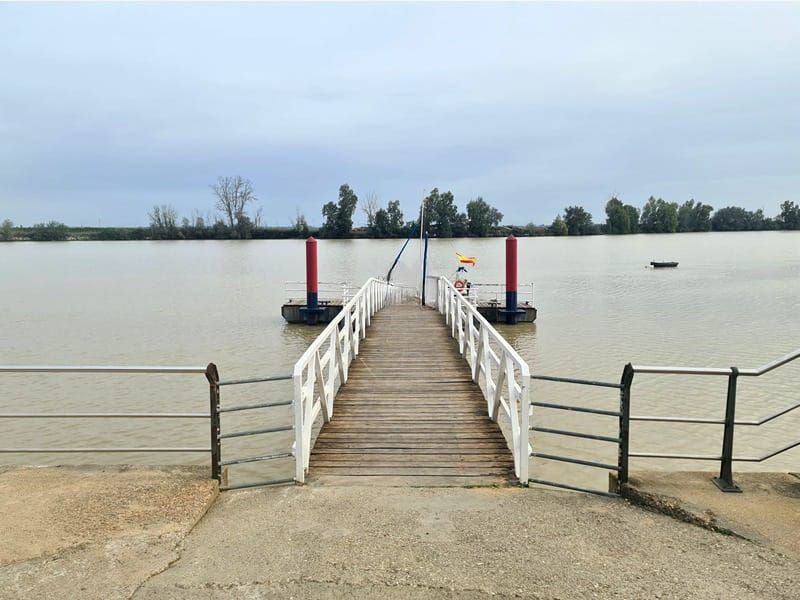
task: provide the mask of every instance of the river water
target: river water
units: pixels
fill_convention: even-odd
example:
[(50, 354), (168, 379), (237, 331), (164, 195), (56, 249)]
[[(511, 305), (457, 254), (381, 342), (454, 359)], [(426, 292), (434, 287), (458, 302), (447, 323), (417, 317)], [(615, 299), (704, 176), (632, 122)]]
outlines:
[[(303, 241), (254, 241), (13, 243), (0, 245), (0, 315), (0, 364), (198, 365), (216, 362), (223, 379), (287, 373), (319, 328), (286, 324), (280, 316), (285, 281), (304, 279)], [(498, 327), (537, 373), (618, 381), (625, 363), (692, 366), (755, 367), (800, 347), (800, 232), (746, 232), (573, 238), (523, 238), (519, 240), (520, 282), (535, 283), (536, 324)], [(103, 375), (1, 374), (0, 412), (203, 412), (208, 408), (208, 389), (203, 375)], [(3, 447), (132, 446), (208, 446), (206, 421), (146, 420), (14, 420), (2, 420)], [(724, 412), (726, 378), (640, 375), (635, 380), (632, 396), (633, 414), (721, 417)], [(383, 275), (402, 242), (398, 240), (324, 240), (319, 242), (320, 280), (360, 284), (367, 276)], [(719, 453), (722, 432), (720, 426), (633, 423), (631, 450)], [(763, 377), (740, 379), (738, 417), (756, 419), (799, 400), (799, 361)], [(478, 265), (468, 273), (473, 282), (502, 282), (504, 249), (503, 239), (431, 240), (429, 273), (451, 275), (457, 251), (478, 257)], [(0, 463), (49, 464), (120, 462), (209, 462), (205, 454), (27, 454), (3, 454)], [(736, 454), (758, 455), (798, 440), (800, 410), (758, 428), (736, 428)], [(535, 400), (617, 409), (616, 390), (537, 382), (532, 386)], [(531, 439), (536, 450), (615, 463), (617, 450), (610, 444), (537, 433)], [(615, 435), (615, 419), (538, 409), (532, 417), (538, 425)], [(530, 465), (534, 476), (603, 488), (605, 474), (592, 469), (535, 459)], [(227, 441), (224, 458), (286, 451), (293, 437), (289, 432)], [(223, 388), (222, 405), (291, 398), (290, 382)], [(222, 416), (225, 432), (292, 421), (289, 406)], [(293, 474), (291, 458), (235, 468), (238, 480)], [(736, 464), (737, 469), (783, 470), (800, 468), (799, 447), (760, 465)], [(714, 463), (633, 459), (632, 469), (717, 468)], [(396, 269), (393, 279), (414, 282), (419, 250), (414, 241)], [(679, 269), (645, 269), (650, 260), (678, 260)]]

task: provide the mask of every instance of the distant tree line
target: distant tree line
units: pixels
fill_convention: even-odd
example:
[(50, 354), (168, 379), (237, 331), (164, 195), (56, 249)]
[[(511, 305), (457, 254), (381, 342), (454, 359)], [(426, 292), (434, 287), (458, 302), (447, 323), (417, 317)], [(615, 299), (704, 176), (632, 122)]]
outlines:
[[(304, 238), (311, 234), (324, 238), (392, 238), (409, 236), (419, 222), (419, 213), (411, 221), (405, 221), (399, 200), (392, 200), (383, 208), (374, 192), (366, 194), (362, 206), (367, 222), (366, 227), (354, 227), (353, 218), (360, 200), (348, 183), (339, 186), (338, 199), (322, 205), (322, 227), (310, 227), (304, 215), (299, 210), (293, 222), (284, 227), (268, 227), (263, 224), (261, 209), (253, 211), (257, 198), (251, 181), (240, 176), (220, 177), (211, 187), (216, 213), (207, 213), (205, 217), (195, 210), (191, 217), (181, 217), (171, 205), (156, 205), (149, 213), (149, 227), (96, 228), (90, 227), (72, 228), (58, 221), (37, 224), (32, 227), (19, 227), (7, 219), (0, 224), (0, 241), (25, 240), (38, 241), (93, 240), (272, 239)], [(761, 209), (754, 211), (731, 206), (714, 211), (712, 206), (691, 199), (681, 205), (651, 196), (641, 209), (612, 196), (605, 205), (606, 223), (594, 223), (592, 215), (581, 206), (568, 206), (549, 226), (530, 223), (524, 226), (500, 225), (504, 215), (480, 196), (466, 203), (465, 212), (460, 212), (452, 192), (433, 188), (423, 200), (425, 232), (429, 237), (478, 237), (514, 235), (519, 236), (578, 236), (604, 234), (663, 233), (717, 231), (800, 230), (800, 205), (788, 200), (781, 204), (780, 213), (773, 218), (766, 217)]]
[(800, 206), (791, 200), (781, 203), (779, 214), (775, 218), (766, 217), (761, 209), (754, 211), (731, 206), (714, 211), (712, 206), (691, 199), (681, 205), (651, 196), (641, 210), (614, 197), (608, 201), (605, 208), (606, 220), (604, 224), (593, 224), (592, 215), (580, 206), (565, 207), (563, 215), (558, 214), (549, 228), (550, 235), (565, 236), (607, 234), (662, 233), (725, 231), (800, 230)]

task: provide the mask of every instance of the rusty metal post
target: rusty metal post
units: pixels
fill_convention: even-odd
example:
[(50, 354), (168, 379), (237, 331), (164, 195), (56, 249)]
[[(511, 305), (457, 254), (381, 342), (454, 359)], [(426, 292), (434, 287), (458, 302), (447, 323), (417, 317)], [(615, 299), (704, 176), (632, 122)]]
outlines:
[(620, 487), (628, 482), (629, 474), (629, 449), (630, 427), (630, 408), (631, 390), (634, 373), (633, 366), (629, 362), (624, 368), (620, 383), (619, 439), (618, 462), (618, 486)]
[(218, 371), (215, 363), (209, 363), (205, 373), (209, 383), (210, 397), (210, 434), (211, 466), (212, 478), (221, 483), (221, 452), (220, 429), (220, 414), (219, 410), (220, 406), (219, 377)]
[(739, 371), (737, 367), (731, 367), (728, 384), (724, 430), (720, 472), (719, 477), (712, 479), (713, 483), (723, 492), (741, 492), (741, 489), (733, 481), (732, 469), (735, 420), (736, 399), (737, 385)]

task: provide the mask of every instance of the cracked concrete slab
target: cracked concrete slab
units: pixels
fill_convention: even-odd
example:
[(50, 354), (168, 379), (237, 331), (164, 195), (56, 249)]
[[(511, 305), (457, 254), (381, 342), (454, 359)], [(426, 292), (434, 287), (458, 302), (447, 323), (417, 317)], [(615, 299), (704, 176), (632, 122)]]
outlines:
[(743, 493), (722, 493), (710, 480), (718, 474), (714, 472), (634, 472), (624, 492), (632, 500), (713, 529), (724, 529), (748, 539), (757, 541), (800, 560), (800, 479), (795, 474), (774, 472), (736, 473), (735, 481)]
[(517, 488), (437, 489), (411, 488), (307, 487), (265, 489), (224, 494), (185, 540), (181, 557), (168, 569), (145, 582), (134, 595), (138, 600), (200, 598), (380, 598), (399, 599), (512, 597), (537, 598), (744, 598), (795, 599), (800, 588), (800, 563), (759, 544), (709, 531), (640, 509), (621, 500), (550, 491)]
[(165, 569), (178, 558), (180, 545), (186, 535), (210, 506), (217, 494), (217, 485), (208, 478), (208, 468), (103, 466), (87, 467), (7, 468), (0, 473), (0, 522), (4, 536), (0, 551), (0, 599), (71, 598), (94, 599), (129, 598), (138, 586), (150, 576)]

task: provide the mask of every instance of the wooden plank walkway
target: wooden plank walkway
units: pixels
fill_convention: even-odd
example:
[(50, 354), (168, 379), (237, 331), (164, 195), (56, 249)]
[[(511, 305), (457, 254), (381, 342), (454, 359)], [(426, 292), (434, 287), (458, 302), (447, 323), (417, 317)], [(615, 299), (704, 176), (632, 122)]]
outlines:
[(312, 481), (323, 484), (406, 485), (435, 486), (502, 485), (514, 479), (513, 458), (498, 425), (489, 419), (483, 394), (471, 378), (469, 368), (459, 353), (457, 343), (452, 339), (441, 315), (432, 309), (406, 304), (390, 306), (374, 315), (359, 354), (351, 365), (348, 380), (336, 397), (333, 420), (322, 428), (311, 453), (309, 475)]

